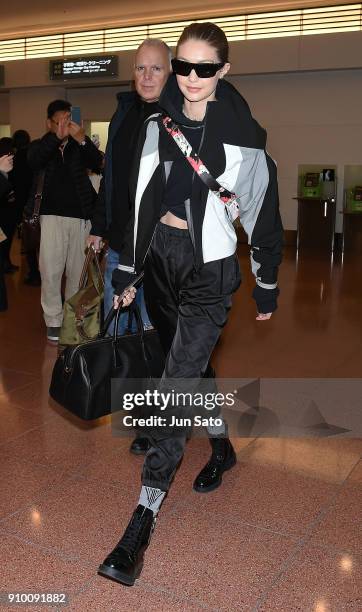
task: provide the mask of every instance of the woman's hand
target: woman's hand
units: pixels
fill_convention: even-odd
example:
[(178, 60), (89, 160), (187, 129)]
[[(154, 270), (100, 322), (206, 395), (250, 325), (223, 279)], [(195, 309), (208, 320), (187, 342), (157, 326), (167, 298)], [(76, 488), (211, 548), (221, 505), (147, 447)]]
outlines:
[(262, 321), (263, 320), (269, 320), (271, 318), (272, 314), (273, 313), (258, 313), (256, 320)]
[(121, 303), (123, 307), (129, 306), (135, 298), (137, 291), (134, 287), (129, 287), (131, 288), (126, 288), (123, 293), (119, 296), (115, 295), (113, 299), (113, 308), (117, 310)]
[(0, 157), (0, 171), (7, 173), (11, 171), (13, 168), (13, 160), (14, 156), (10, 154), (8, 154)]

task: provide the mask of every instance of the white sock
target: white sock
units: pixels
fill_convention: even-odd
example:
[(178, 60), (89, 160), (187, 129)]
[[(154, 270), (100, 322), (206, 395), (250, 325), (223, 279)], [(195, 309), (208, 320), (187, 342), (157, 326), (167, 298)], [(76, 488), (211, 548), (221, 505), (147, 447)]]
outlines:
[(141, 492), (139, 500), (139, 504), (152, 510), (155, 517), (159, 510), (163, 500), (166, 494), (166, 492), (156, 488), (146, 486), (142, 485)]
[(225, 421), (221, 418), (223, 417), (218, 417), (222, 419), (222, 424), (220, 425), (208, 425), (207, 427), (207, 431), (210, 437), (220, 437), (227, 434), (227, 431)]

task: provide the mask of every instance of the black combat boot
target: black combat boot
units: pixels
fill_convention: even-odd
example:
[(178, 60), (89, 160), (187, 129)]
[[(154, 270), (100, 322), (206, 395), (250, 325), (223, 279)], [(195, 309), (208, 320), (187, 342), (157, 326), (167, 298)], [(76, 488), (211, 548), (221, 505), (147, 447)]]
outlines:
[(130, 447), (130, 452), (137, 455), (145, 455), (149, 449), (150, 447), (150, 443), (148, 439), (149, 438), (141, 437), (136, 437), (133, 441)]
[(195, 480), (193, 486), (194, 490), (198, 492), (209, 492), (214, 490), (220, 486), (222, 482), (222, 474), (231, 468), (236, 464), (236, 457), (235, 452), (229, 439), (227, 438), (213, 438), (209, 438), (212, 449), (212, 454), (210, 459), (201, 471)]
[(114, 580), (125, 585), (132, 586), (141, 573), (144, 553), (148, 546), (155, 521), (152, 510), (141, 505), (138, 505), (131, 519), (121, 540), (100, 566), (99, 565), (98, 573), (103, 576)]

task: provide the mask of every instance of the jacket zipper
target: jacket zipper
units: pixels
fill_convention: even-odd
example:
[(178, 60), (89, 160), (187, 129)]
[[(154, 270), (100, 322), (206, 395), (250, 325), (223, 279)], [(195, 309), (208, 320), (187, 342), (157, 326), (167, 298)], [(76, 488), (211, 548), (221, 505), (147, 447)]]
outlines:
[(68, 143), (69, 142), (65, 142), (64, 144), (62, 143), (59, 147), (59, 149), (61, 153), (62, 158), (62, 162), (63, 164), (65, 163), (64, 158), (64, 152), (65, 148)]
[[(74, 348), (67, 359), (63, 360), (65, 361), (64, 365), (64, 369), (66, 373), (70, 373), (72, 369), (74, 358), (75, 360), (75, 355), (77, 351), (81, 348), (86, 348), (89, 343), (84, 343), (74, 347)], [(104, 342), (109, 342), (111, 339), (113, 342), (113, 337), (107, 337), (105, 338), (100, 338), (96, 339), (97, 343)], [(92, 343), (93, 345), (93, 340)]]
[(152, 243), (157, 226), (157, 222), (156, 224), (150, 241), (146, 252), (142, 262), (142, 266), (143, 266), (147, 255), (148, 255), (149, 250)]

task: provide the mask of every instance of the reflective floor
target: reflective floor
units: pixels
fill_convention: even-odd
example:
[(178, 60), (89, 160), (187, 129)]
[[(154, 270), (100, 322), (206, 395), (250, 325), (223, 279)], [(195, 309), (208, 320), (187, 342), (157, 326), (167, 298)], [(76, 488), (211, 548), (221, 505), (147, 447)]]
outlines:
[[(118, 540), (138, 500), (142, 459), (128, 453), (130, 440), (113, 437), (108, 417), (94, 424), (84, 424), (48, 399), (48, 385), (57, 350), (47, 344), (39, 303), (39, 289), (23, 285), (21, 272), (7, 278), (10, 308), (0, 315), (0, 462), (0, 535), (1, 567), (0, 592), (66, 593), (70, 601), (66, 609), (77, 611), (213, 611), (354, 612), (362, 610), (361, 582), (362, 439), (336, 436), (288, 438), (248, 437), (232, 439), (238, 455), (238, 465), (224, 476), (223, 486), (207, 496), (192, 491), (192, 481), (209, 456), (208, 440), (193, 438), (160, 513), (140, 580), (130, 589), (97, 576), (97, 566)], [(234, 299), (232, 314), (213, 358), (218, 377), (253, 378), (361, 378), (362, 361), (361, 272), (362, 257), (332, 261), (317, 253), (299, 253), (298, 261), (294, 249), (287, 249), (280, 275), (281, 294), (278, 311), (269, 322), (255, 322), (255, 306), (250, 296), (253, 284), (244, 247), (239, 252), (245, 281)], [(50, 606), (28, 606), (28, 610), (50, 610)], [(15, 244), (14, 263), (22, 262)]]

